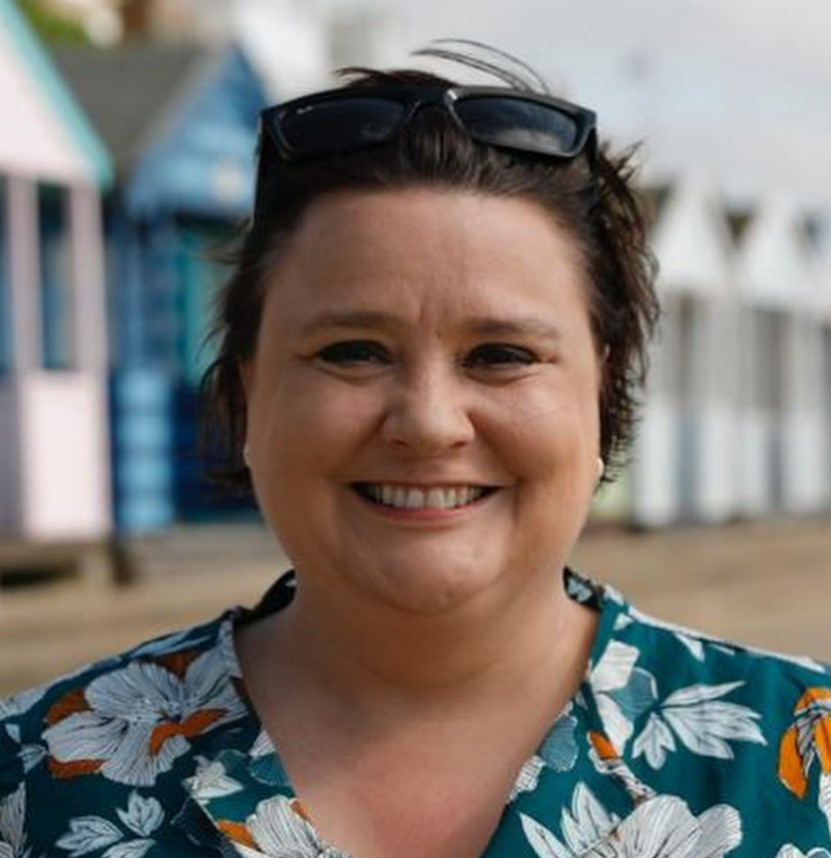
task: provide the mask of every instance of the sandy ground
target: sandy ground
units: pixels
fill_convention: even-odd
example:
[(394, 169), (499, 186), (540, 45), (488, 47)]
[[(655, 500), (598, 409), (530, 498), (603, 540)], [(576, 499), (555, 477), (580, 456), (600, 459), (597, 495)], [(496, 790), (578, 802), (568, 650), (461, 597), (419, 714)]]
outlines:
[[(804, 521), (784, 521), (679, 530), (645, 534), (598, 529), (585, 534), (571, 562), (575, 569), (613, 584), (642, 609), (662, 617), (749, 644), (831, 660), (831, 519)], [(74, 580), (0, 592), (0, 696), (43, 681), (86, 662), (126, 648), (146, 638), (212, 617), (229, 604), (252, 604), (287, 563), (260, 528), (252, 526), (184, 529), (136, 550), (139, 580), (129, 586), (91, 589)]]

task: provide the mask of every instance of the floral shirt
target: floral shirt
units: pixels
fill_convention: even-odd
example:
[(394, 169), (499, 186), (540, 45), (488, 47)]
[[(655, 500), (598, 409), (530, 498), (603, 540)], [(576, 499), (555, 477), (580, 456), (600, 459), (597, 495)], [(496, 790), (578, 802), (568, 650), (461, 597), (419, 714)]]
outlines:
[[(484, 858), (831, 858), (831, 671), (819, 663), (740, 647), (652, 619), (626, 603), (611, 587), (599, 587), (567, 570), (565, 580), (570, 596), (602, 613), (584, 682), (517, 776)], [(234, 627), (284, 607), (293, 596), (293, 582), (289, 576), (278, 581), (256, 610), (232, 609), (216, 620), (157, 640), (0, 703), (0, 858), (144, 858), (210, 856), (292, 858), (346, 858), (347, 853), (322, 840), (294, 792), (276, 749), (248, 702), (233, 645)]]

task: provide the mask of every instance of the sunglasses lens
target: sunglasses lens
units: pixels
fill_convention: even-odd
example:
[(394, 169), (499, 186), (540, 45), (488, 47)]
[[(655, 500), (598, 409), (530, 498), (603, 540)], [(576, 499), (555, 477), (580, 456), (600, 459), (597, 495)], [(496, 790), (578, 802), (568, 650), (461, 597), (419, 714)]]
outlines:
[(285, 142), (294, 152), (310, 155), (325, 154), (358, 148), (387, 140), (403, 121), (405, 110), (404, 106), (392, 100), (381, 98), (353, 97), (323, 101), (294, 109), (280, 117), (280, 131)]
[(553, 107), (517, 98), (510, 98), (486, 96), (470, 96), (456, 100), (454, 104), (455, 112), (470, 134), (481, 141), (492, 145), (553, 155), (566, 156), (576, 154), (579, 149), (581, 134), (581, 128), (575, 119)]

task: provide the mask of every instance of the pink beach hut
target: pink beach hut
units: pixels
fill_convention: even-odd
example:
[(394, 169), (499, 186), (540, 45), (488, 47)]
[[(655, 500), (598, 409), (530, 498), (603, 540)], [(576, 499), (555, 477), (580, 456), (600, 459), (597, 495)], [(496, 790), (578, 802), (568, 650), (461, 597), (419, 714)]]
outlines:
[(0, 534), (14, 542), (99, 542), (110, 533), (110, 517), (106, 385), (106, 323), (103, 256), (99, 209), (99, 189), (110, 180), (110, 166), (106, 153), (11, 0), (0, 0), (0, 353)]

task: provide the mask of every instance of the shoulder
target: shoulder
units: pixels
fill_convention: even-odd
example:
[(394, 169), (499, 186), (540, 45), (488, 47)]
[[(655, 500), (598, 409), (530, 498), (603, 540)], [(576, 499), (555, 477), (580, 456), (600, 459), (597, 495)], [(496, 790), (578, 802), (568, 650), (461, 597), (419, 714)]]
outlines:
[(0, 845), (16, 833), (2, 830), (11, 819), (20, 832), (55, 826), (55, 838), (70, 819), (86, 819), (90, 813), (120, 807), (119, 818), (148, 822), (160, 821), (167, 789), (178, 788), (184, 773), (191, 773), (195, 745), (211, 731), (243, 716), (246, 708), (237, 687), (236, 662), (229, 654), (227, 637), (232, 633), (232, 610), (218, 619), (142, 643), (128, 651), (84, 667), (42, 687), (26, 690), (0, 701)]
[(738, 643), (654, 617), (625, 602), (614, 590), (609, 589), (606, 596), (617, 604), (614, 621), (613, 640), (623, 646), (631, 646), (638, 650), (640, 666), (650, 669), (665, 684), (676, 686), (680, 684), (734, 684), (745, 689), (745, 695), (765, 710), (775, 710), (781, 706), (790, 711), (804, 693), (815, 687), (831, 686), (831, 666), (810, 656), (782, 653)]
[[(686, 795), (706, 805), (718, 799), (755, 816), (754, 828), (769, 833), (800, 828), (806, 832), (820, 831), (825, 846), (831, 834), (831, 669), (816, 659), (767, 651), (742, 645), (651, 617), (626, 603), (611, 587), (606, 590), (608, 639), (590, 673), (598, 707), (610, 740), (643, 779), (662, 791)], [(760, 806), (767, 808), (764, 815), (757, 814)]]
[(141, 643), (126, 651), (83, 666), (44, 685), (24, 690), (0, 700), (0, 728), (8, 734), (10, 728), (30, 738), (35, 738), (73, 713), (91, 709), (103, 690), (122, 683), (128, 675), (134, 678), (135, 684), (120, 702), (127, 704), (128, 698), (135, 697), (134, 703), (149, 702), (146, 694), (151, 694), (166, 672), (170, 677), (185, 678), (192, 663), (208, 653), (215, 659), (224, 621), (230, 612), (210, 622), (175, 631)]

